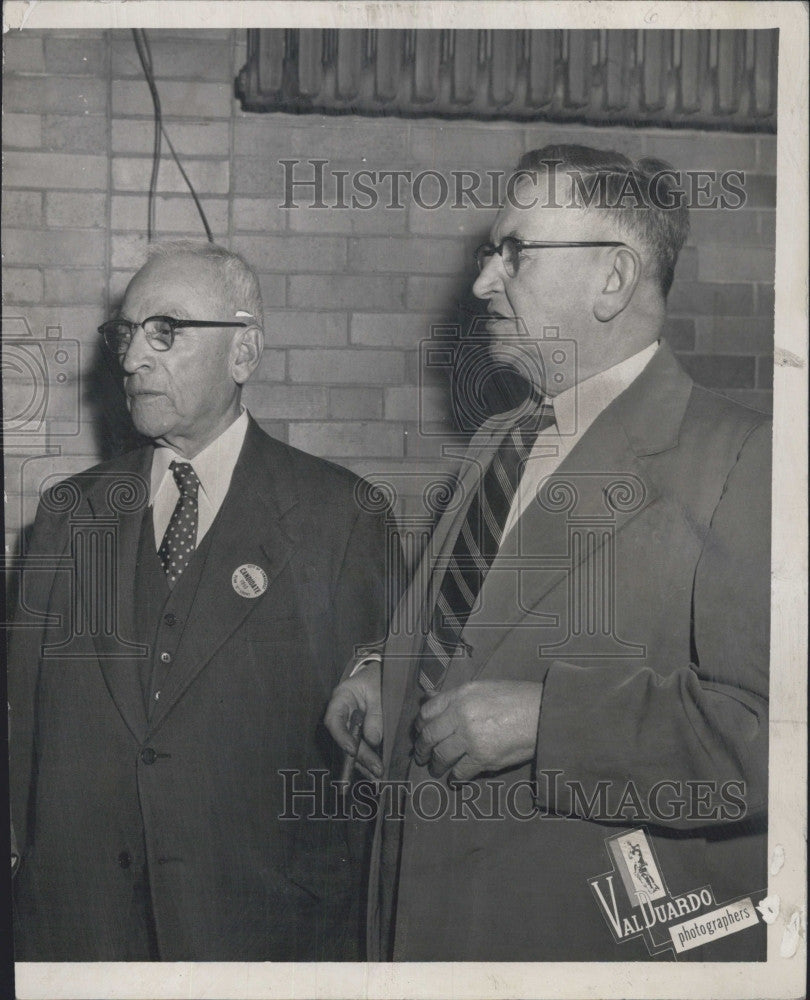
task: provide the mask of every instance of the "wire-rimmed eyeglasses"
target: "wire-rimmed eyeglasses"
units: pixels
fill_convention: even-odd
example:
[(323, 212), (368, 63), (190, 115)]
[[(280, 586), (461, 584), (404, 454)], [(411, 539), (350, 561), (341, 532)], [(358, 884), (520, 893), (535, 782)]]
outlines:
[(120, 359), (126, 354), (136, 329), (141, 326), (148, 342), (153, 349), (160, 352), (168, 351), (173, 346), (176, 329), (185, 327), (194, 328), (245, 327), (251, 324), (241, 321), (199, 320), (181, 319), (161, 315), (149, 317), (139, 324), (122, 318), (108, 320), (97, 329), (109, 351)]
[(582, 247), (620, 247), (628, 245), (619, 241), (527, 241), (511, 236), (507, 236), (497, 245), (487, 242), (482, 244), (476, 249), (474, 254), (479, 272), (483, 271), (486, 264), (493, 255), (497, 254), (501, 256), (507, 276), (514, 277), (518, 273), (520, 252), (527, 249)]

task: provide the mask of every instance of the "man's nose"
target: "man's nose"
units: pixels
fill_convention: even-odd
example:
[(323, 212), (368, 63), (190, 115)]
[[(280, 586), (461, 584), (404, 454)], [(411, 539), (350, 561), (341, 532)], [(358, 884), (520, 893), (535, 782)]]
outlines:
[(493, 253), (487, 259), (472, 287), (473, 294), (480, 299), (488, 299), (493, 297), (496, 292), (502, 288), (502, 261), (499, 254)]
[(139, 370), (151, 368), (154, 363), (154, 351), (149, 343), (142, 325), (136, 325), (126, 351), (120, 359), (121, 368), (128, 374), (133, 374)]

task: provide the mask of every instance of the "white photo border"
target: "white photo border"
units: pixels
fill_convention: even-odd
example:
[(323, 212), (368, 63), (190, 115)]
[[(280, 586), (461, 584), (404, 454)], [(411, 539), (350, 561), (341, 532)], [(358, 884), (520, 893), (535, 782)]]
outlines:
[(779, 28), (776, 243), (773, 495), (769, 858), (778, 845), (784, 852), (785, 864), (770, 880), (769, 891), (782, 897), (782, 913), (769, 928), (767, 963), (508, 963), (290, 964), (166, 963), (17, 963), (17, 995), (21, 998), (104, 998), (108, 1000), (167, 1000), (177, 998), (453, 998), (593, 998), (630, 997), (723, 1000), (727, 998), (785, 998), (805, 995), (805, 932), (793, 957), (779, 956), (787, 921), (796, 910), (804, 914), (806, 877), (807, 693), (807, 338), (808, 254), (808, 10), (802, 3), (562, 2), (472, 0), (468, 2), (266, 2), (262, 0), (9, 0), (3, 7), (3, 30), (158, 27), (190, 29), (268, 27), (439, 27), (656, 29), (679, 28)]

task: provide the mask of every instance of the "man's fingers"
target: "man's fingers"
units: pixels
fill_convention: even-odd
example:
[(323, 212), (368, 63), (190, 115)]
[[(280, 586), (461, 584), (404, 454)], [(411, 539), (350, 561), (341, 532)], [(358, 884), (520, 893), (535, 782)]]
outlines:
[(352, 713), (360, 707), (353, 692), (349, 689), (341, 690), (342, 685), (337, 688), (327, 709), (324, 718), (324, 724), (332, 737), (345, 753), (354, 753), (358, 742), (351, 736), (350, 726)]
[(355, 768), (358, 775), (367, 780), (375, 783), (375, 788), (379, 779), (379, 775), (374, 774), (361, 764), (355, 761)]
[(482, 764), (474, 758), (468, 756), (464, 756), (456, 762), (451, 771), (451, 776), (454, 780), (462, 782), (469, 781), (482, 772), (483, 768)]
[(363, 740), (361, 740), (355, 763), (359, 770), (368, 777), (375, 778), (379, 778), (382, 774), (382, 761), (379, 755)]
[(422, 724), (417, 730), (419, 734), (414, 744), (415, 757), (421, 765), (427, 761), (436, 745), (452, 736), (455, 731), (455, 724), (451, 713), (445, 712), (436, 718)]
[(369, 707), (364, 719), (362, 729), (363, 739), (371, 746), (380, 746), (383, 736), (383, 718), (380, 710)]
[(436, 717), (446, 710), (450, 704), (451, 700), (449, 694), (442, 692), (429, 696), (422, 704), (415, 724), (417, 729), (426, 722)]
[(455, 734), (434, 748), (428, 764), (429, 773), (434, 777), (441, 777), (460, 760), (464, 758), (465, 750), (463, 743)]
[(382, 742), (383, 728), (379, 670), (369, 667), (340, 683), (335, 689), (324, 716), (324, 724), (332, 737), (345, 753), (353, 754), (357, 751), (358, 741), (356, 733), (352, 731), (352, 723), (361, 722), (363, 736), (371, 745), (378, 745)]
[(375, 783), (375, 787), (381, 776), (374, 773), (363, 764), (356, 757), (352, 762), (352, 769), (344, 779), (350, 782), (359, 777), (366, 779)]

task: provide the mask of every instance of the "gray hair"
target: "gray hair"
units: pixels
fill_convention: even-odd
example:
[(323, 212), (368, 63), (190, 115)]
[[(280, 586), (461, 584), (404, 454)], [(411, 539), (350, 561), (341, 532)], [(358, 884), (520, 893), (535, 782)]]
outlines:
[(217, 244), (198, 240), (184, 239), (150, 244), (147, 249), (147, 261), (172, 259), (184, 256), (193, 256), (206, 261), (212, 266), (218, 283), (218, 289), (224, 300), (232, 305), (234, 312), (243, 311), (255, 319), (258, 326), (263, 327), (263, 308), (258, 280), (252, 269), (241, 256)]
[[(673, 282), (677, 259), (689, 232), (688, 208), (685, 203), (671, 197), (676, 185), (668, 175), (677, 174), (666, 161), (652, 158), (633, 160), (619, 152), (569, 144), (556, 144), (525, 152), (518, 165), (518, 172), (530, 172), (561, 168), (566, 172), (603, 182), (607, 205), (613, 203), (612, 220), (627, 236), (637, 238), (649, 255), (652, 273), (665, 299)], [(624, 207), (621, 195), (627, 182), (644, 194), (642, 206)], [(651, 198), (645, 195), (652, 188), (657, 191), (657, 197)]]

